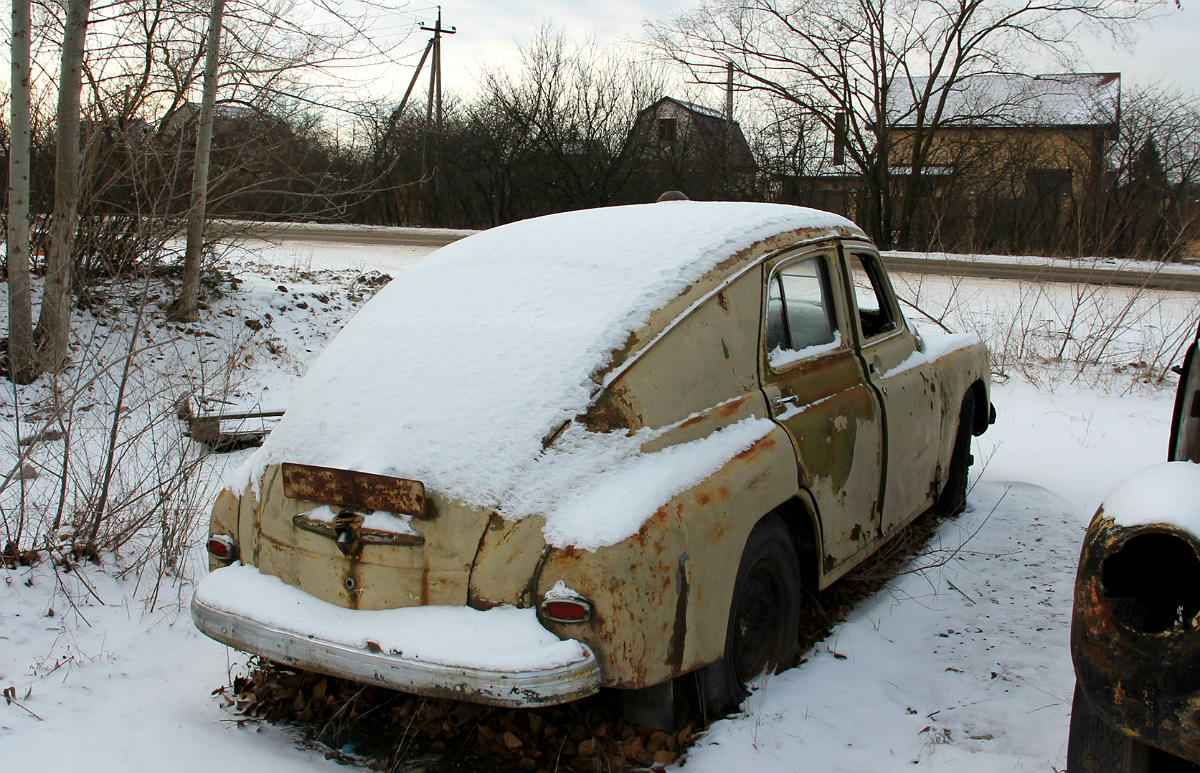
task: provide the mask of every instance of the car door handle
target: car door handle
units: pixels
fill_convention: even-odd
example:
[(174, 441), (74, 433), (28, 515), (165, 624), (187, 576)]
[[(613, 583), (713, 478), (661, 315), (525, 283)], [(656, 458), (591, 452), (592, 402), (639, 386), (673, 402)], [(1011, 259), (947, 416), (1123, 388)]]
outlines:
[(773, 403), (777, 411), (778, 410), (783, 410), (789, 405), (794, 405), (798, 403), (799, 397), (796, 395), (791, 395), (786, 397), (773, 397)]

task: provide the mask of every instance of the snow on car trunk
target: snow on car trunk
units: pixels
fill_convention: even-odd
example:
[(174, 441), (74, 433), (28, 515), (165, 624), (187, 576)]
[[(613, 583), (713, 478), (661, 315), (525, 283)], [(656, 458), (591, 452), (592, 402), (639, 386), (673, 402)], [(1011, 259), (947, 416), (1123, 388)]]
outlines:
[(512, 494), (542, 452), (544, 436), (588, 406), (599, 387), (590, 379), (655, 311), (729, 256), (762, 239), (790, 229), (852, 227), (851, 222), (832, 214), (790, 206), (743, 203), (666, 202), (559, 214), (495, 228), (442, 248), (380, 292), (326, 349), (311, 370), (278, 427), (229, 484), (237, 492), (258, 479), (269, 464), (285, 461), (349, 469), (420, 480), (442, 495), (476, 507), (502, 507), (510, 519), (530, 513)]

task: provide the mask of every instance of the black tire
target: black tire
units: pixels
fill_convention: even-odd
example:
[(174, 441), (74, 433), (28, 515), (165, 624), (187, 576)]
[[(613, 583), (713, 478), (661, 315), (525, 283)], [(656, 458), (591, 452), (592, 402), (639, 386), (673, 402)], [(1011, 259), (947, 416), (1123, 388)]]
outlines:
[(1067, 773), (1149, 773), (1152, 769), (1152, 751), (1150, 747), (1110, 726), (1094, 711), (1077, 683), (1075, 687), (1070, 724), (1067, 753)]
[(968, 390), (964, 397), (961, 405), (948, 474), (934, 506), (936, 512), (944, 517), (952, 517), (964, 512), (970, 466), (974, 462), (970, 450), (974, 417), (975, 396), (973, 390)]
[(700, 670), (699, 679), (705, 714), (721, 716), (736, 710), (747, 694), (744, 684), (767, 670), (781, 671), (794, 665), (800, 618), (801, 586), (799, 560), (788, 529), (777, 516), (769, 515), (758, 523), (749, 536), (740, 561), (728, 620), (724, 657)]

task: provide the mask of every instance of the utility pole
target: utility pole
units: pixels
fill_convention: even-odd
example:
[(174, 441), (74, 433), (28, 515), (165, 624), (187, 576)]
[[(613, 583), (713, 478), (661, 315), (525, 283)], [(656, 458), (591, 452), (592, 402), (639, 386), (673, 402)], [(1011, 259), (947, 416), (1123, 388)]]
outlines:
[[(442, 78), (441, 53), (441, 39), (443, 34), (456, 34), (456, 27), (442, 28), (441, 6), (438, 6), (437, 18), (434, 27), (422, 26), (420, 29), (434, 33), (429, 45), (432, 50), (432, 59), (426, 121), (426, 146), (432, 133), (433, 139), (433, 160), (431, 173), (433, 184), (430, 212), (436, 209), (439, 189), (438, 171), (440, 166), (440, 140), (443, 128)], [(423, 146), (422, 170), (424, 176), (426, 167), (425, 158), (425, 151)], [(436, 125), (434, 125), (435, 112), (436, 102)]]

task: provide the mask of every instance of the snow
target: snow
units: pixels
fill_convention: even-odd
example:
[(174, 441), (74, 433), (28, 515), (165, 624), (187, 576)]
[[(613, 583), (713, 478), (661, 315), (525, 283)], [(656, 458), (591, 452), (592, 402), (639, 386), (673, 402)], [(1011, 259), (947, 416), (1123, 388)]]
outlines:
[(832, 341), (822, 344), (818, 344), (802, 348), (798, 350), (787, 350), (777, 347), (768, 353), (768, 362), (772, 368), (778, 369), (795, 362), (839, 349), (842, 343), (841, 331), (834, 331), (834, 336)]
[(1188, 461), (1162, 463), (1134, 473), (1120, 481), (1104, 499), (1103, 513), (1114, 520), (1116, 525), (1126, 527), (1163, 524), (1175, 527), (1194, 534), (1200, 534), (1200, 466)]
[[(586, 551), (616, 544), (637, 533), (647, 519), (676, 495), (697, 485), (777, 427), (770, 419), (748, 418), (692, 442), (678, 444), (652, 453), (628, 453), (633, 448), (621, 433), (577, 433), (564, 444), (551, 449), (519, 491), (526, 510), (545, 513), (546, 521), (543, 532), (549, 545), (556, 547), (573, 546)], [(507, 517), (510, 511), (503, 508), (498, 511)]]
[(1082, 532), (1074, 506), (1048, 491), (1021, 482), (987, 481), (977, 485), (968, 498), (969, 512), (944, 525), (915, 566), (857, 609), (796, 669), (761, 680), (745, 703), (743, 715), (713, 724), (681, 767), (689, 773), (732, 771), (986, 771), (1063, 769), (1073, 678), (1068, 645), (1074, 568)]
[[(411, 527), (411, 515), (406, 514), (398, 515), (385, 511), (374, 511), (364, 516), (361, 527), (365, 529), (399, 534), (414, 535), (420, 534)], [(328, 523), (334, 523), (337, 515), (330, 506), (324, 505), (309, 511), (299, 514), (295, 517), (303, 516), (313, 520)]]
[(919, 350), (914, 352), (898, 365), (884, 373), (881, 377), (885, 379), (924, 364), (931, 363), (953, 351), (980, 343), (980, 337), (975, 334), (947, 334), (922, 332), (921, 337), (923, 344)]
[(562, 580), (558, 580), (543, 596), (544, 600), (548, 601), (559, 600), (574, 600), (583, 598), (581, 594), (568, 586)]
[[(1030, 75), (1011, 73), (988, 73), (965, 77), (948, 92), (942, 121), (961, 126), (1100, 126), (1115, 125), (1120, 103), (1120, 75), (1113, 73), (1077, 73)], [(915, 125), (915, 105), (913, 94), (922, 92), (928, 84), (928, 77), (916, 77), (910, 85), (902, 82), (890, 92), (893, 96), (887, 111), (904, 126)], [(938, 78), (937, 89), (944, 88), (945, 78)]]
[(267, 465), (286, 461), (349, 469), (421, 480), (429, 489), (472, 506), (501, 508), (511, 518), (532, 513), (522, 498), (511, 495), (536, 468), (545, 435), (586, 408), (598, 388), (591, 378), (654, 311), (727, 257), (761, 239), (787, 229), (853, 227), (847, 220), (827, 213), (779, 205), (682, 201), (566, 213), (515, 223), (476, 234), (438, 250), (379, 293), (324, 351), (300, 386), (286, 415), (261, 449), (228, 483), (235, 492), (258, 480)]
[(909, 259), (922, 259), (968, 263), (1017, 265), (1024, 266), (1067, 266), (1072, 268), (1114, 274), (1122, 271), (1147, 272), (1169, 275), (1193, 275), (1200, 271), (1200, 266), (1192, 262), (1174, 262), (1168, 263), (1107, 257), (1089, 257), (1077, 258), (1017, 255), (928, 252), (917, 252), (895, 250), (883, 252), (885, 258), (890, 256)]
[[(788, 420), (804, 412), (810, 408), (817, 406), (833, 397), (835, 395), (830, 395), (802, 405), (794, 403), (788, 403), (784, 411), (776, 415), (776, 420), (783, 422)], [(846, 421), (845, 416), (839, 416), (841, 420)]]
[[(1076, 293), (1072, 286), (892, 275), (898, 290), (957, 329), (976, 331), (997, 354), (996, 424), (974, 444), (974, 484), (965, 514), (941, 526), (930, 549), (902, 576), (859, 606), (798, 668), (764, 681), (735, 716), (712, 725), (680, 769), (770, 771), (1063, 770), (1073, 677), (1068, 647), (1072, 576), (1086, 524), (1114, 482), (1165, 457), (1176, 377), (1152, 367), (1158, 352), (1169, 365), (1177, 327), (1184, 338), (1194, 333), (1198, 299), (1184, 293), (1142, 293), (1127, 315), (1119, 317), (1135, 291), (1112, 287), (1082, 311), (1089, 320), (1123, 318), (1123, 331), (1094, 366), (1082, 371), (1054, 359), (1069, 323), (1058, 315)], [(199, 634), (186, 613), (195, 578), (204, 575), (203, 527), (193, 535), (183, 569), (168, 574), (156, 590), (153, 575), (119, 577), (124, 560), (108, 556), (103, 566), (0, 568), (0, 690), (11, 686), (21, 707), (0, 702), (0, 765), (6, 770), (190, 770), (219, 751), (222, 770), (345, 770), (301, 742), (297, 733), (263, 721), (242, 725), (214, 691), (243, 669), (247, 658)], [(418, 262), (413, 250), (285, 243), (240, 256), (243, 284), (227, 302), (243, 316), (274, 318), (256, 338), (237, 392), (243, 403), (289, 405), (299, 375), (355, 306), (325, 269), (370, 268), (397, 275)], [(1070, 331), (1072, 345), (1089, 340), (1090, 328)], [(609, 448), (616, 466), (635, 451)], [(293, 293), (309, 300), (310, 309), (297, 310)], [(313, 302), (312, 293), (330, 295), (329, 304)], [(248, 451), (219, 458), (236, 464)]]
[(367, 650), (369, 641), (385, 652), (410, 660), (452, 667), (514, 672), (550, 669), (586, 659), (588, 652), (575, 640), (560, 640), (539, 624), (535, 610), (503, 606), (484, 611), (468, 607), (424, 606), (385, 610), (352, 610), (325, 602), (252, 567), (236, 564), (210, 573), (197, 585), (196, 600), (214, 608), (313, 639)]

